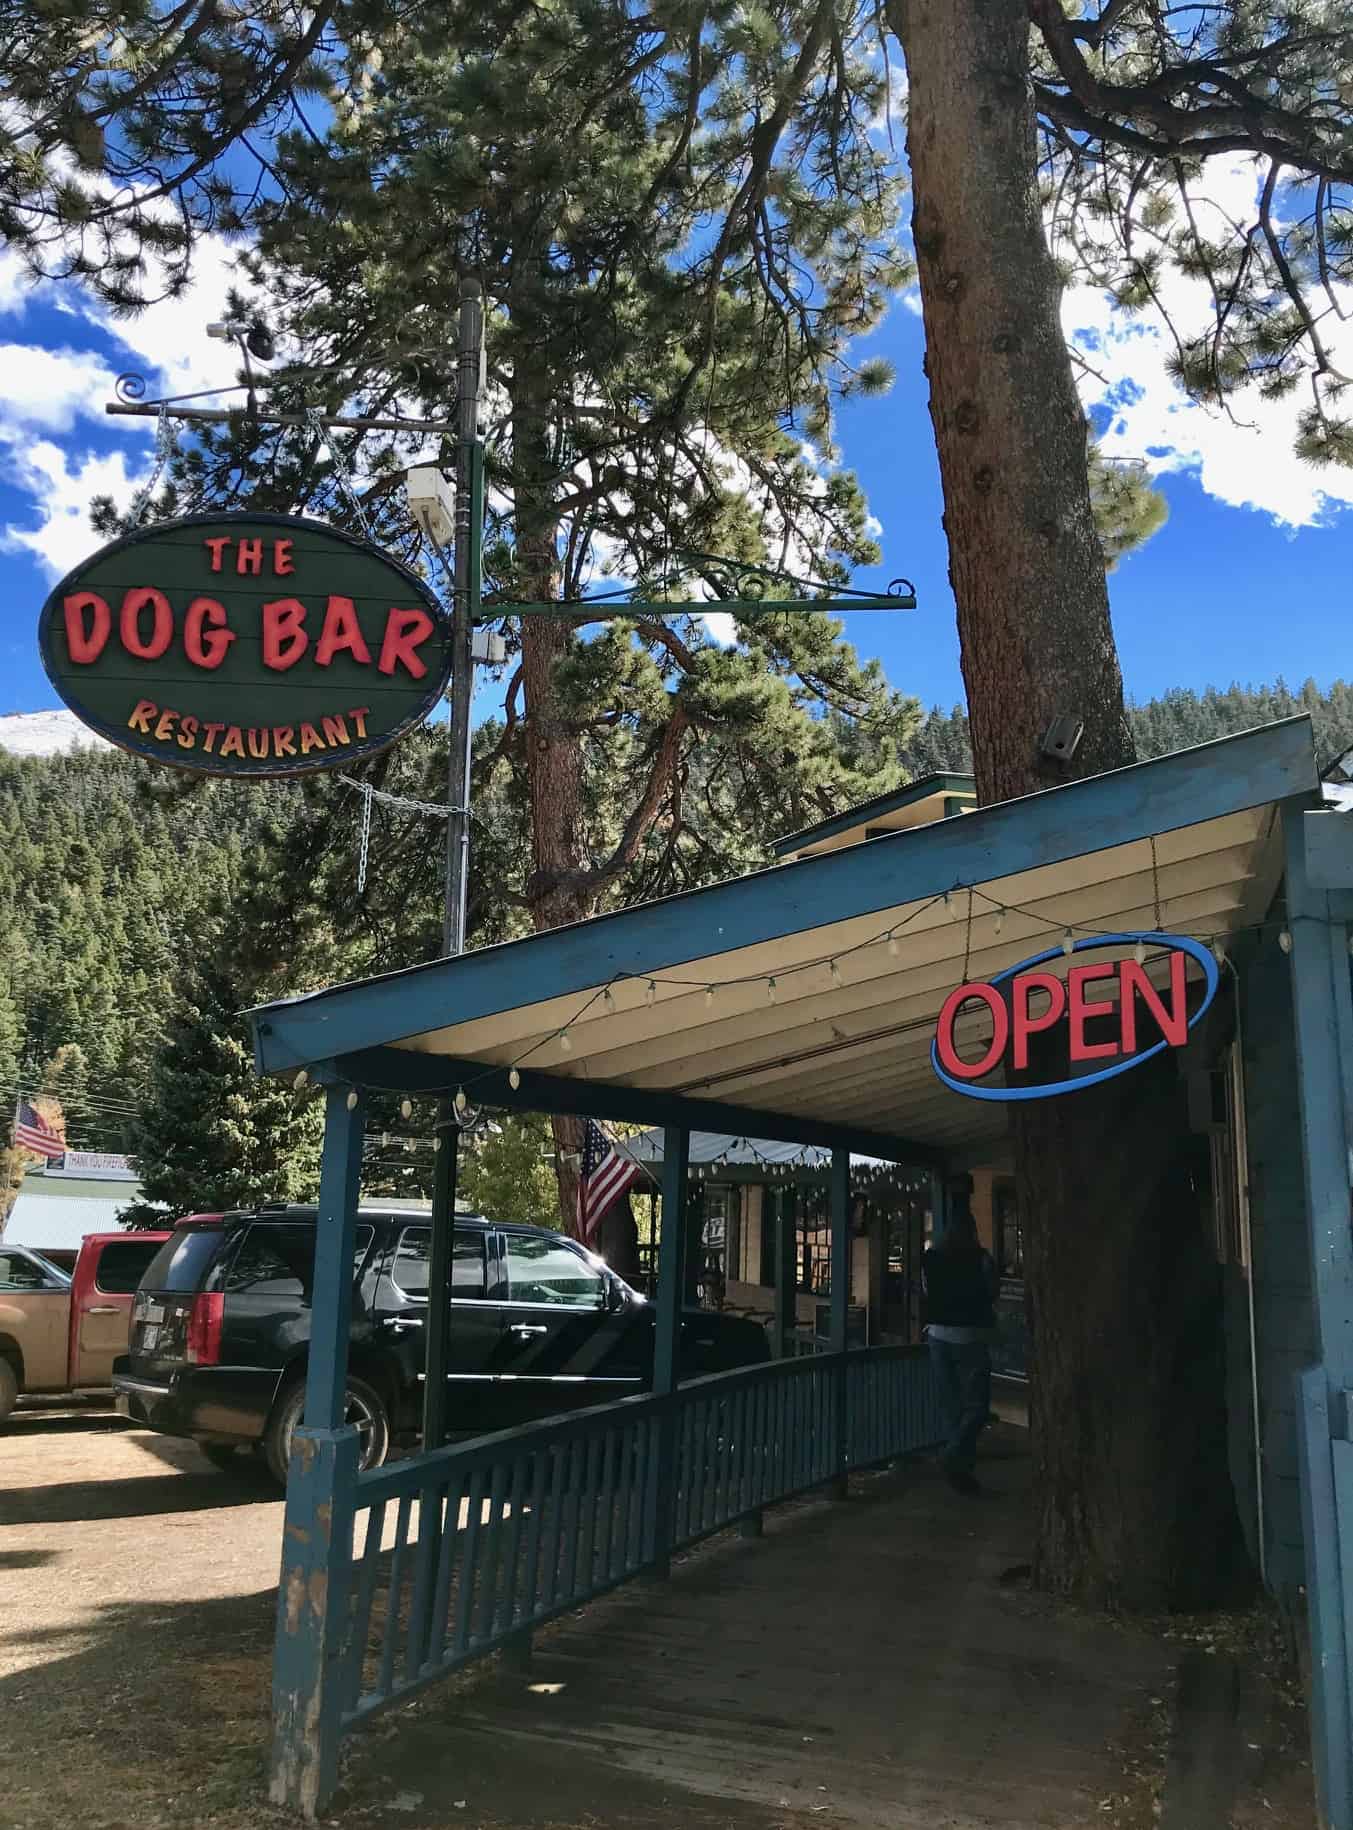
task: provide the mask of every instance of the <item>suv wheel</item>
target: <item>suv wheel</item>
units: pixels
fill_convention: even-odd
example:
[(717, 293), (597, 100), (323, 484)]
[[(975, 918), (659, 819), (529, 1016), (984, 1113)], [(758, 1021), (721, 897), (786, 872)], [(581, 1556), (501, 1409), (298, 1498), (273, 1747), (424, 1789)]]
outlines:
[[(383, 1465), (388, 1452), (390, 1439), (390, 1420), (385, 1400), (376, 1389), (361, 1378), (350, 1376), (347, 1383), (344, 1423), (356, 1427), (359, 1438), (359, 1471)], [(294, 1432), (302, 1420), (305, 1395), (304, 1381), (299, 1381), (282, 1394), (268, 1424), (262, 1444), (264, 1459), (273, 1478), (280, 1484), (286, 1484)]]

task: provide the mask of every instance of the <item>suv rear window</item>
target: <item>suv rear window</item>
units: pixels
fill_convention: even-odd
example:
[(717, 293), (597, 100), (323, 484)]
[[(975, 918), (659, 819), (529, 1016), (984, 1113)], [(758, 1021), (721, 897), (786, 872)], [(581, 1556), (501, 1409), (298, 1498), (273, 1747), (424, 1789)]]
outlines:
[(163, 1243), (146, 1269), (141, 1280), (142, 1285), (149, 1290), (179, 1292), (196, 1292), (203, 1284), (219, 1253), (226, 1236), (224, 1227), (194, 1227), (175, 1229), (170, 1239)]
[(130, 1240), (105, 1244), (100, 1253), (95, 1272), (95, 1288), (103, 1293), (126, 1294), (135, 1292), (145, 1271), (160, 1250), (160, 1242)]

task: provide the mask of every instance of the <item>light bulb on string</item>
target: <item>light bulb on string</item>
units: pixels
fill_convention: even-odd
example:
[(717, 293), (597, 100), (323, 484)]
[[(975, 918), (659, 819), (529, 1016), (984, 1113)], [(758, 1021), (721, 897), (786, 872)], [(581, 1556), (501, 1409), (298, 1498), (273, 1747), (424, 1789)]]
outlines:
[(655, 1003), (657, 990), (656, 982), (654, 979), (650, 979), (647, 984), (645, 995), (646, 1002), (650, 1007)]
[(1136, 964), (1140, 966), (1144, 964), (1146, 955), (1146, 949), (1145, 942), (1139, 938), (1134, 947), (1133, 957)]
[(1281, 950), (1286, 954), (1290, 954), (1292, 950), (1292, 935), (1288, 929), (1284, 929), (1280, 931), (1278, 938)]
[(900, 952), (900, 944), (895, 933), (890, 931), (887, 938), (887, 949), (890, 956), (894, 958), (898, 957)]
[(1066, 928), (1060, 944), (1062, 953), (1068, 958), (1072, 956), (1075, 950), (1075, 938), (1071, 928)]
[(833, 985), (839, 987), (842, 982), (841, 970), (837, 961), (832, 959), (829, 966), (831, 980)]
[(413, 1108), (411, 1100), (407, 1097), (401, 1102), (400, 1111), (403, 1119), (408, 1120), (412, 1117)]
[(772, 975), (767, 982), (767, 1001), (772, 1005), (777, 1002), (777, 984), (776, 980)]
[(570, 1053), (573, 1047), (572, 1040), (569, 1030), (566, 1028), (559, 1033), (558, 1039), (560, 1048), (563, 1053)]
[(704, 993), (704, 1005), (707, 1010), (712, 1007), (714, 1003), (714, 990), (713, 986), (706, 986)]
[(509, 1070), (508, 1080), (510, 1088), (515, 1091), (520, 1088), (521, 1080), (520, 1073), (515, 1065)]
[(613, 994), (609, 985), (603, 989), (603, 1004), (605, 1009), (609, 1012), (613, 1012), (616, 1006)]
[(1213, 940), (1211, 949), (1218, 966), (1226, 964), (1227, 954), (1226, 946), (1223, 939), (1219, 938)]
[(458, 1118), (463, 1118), (468, 1110), (468, 1101), (463, 1086), (457, 1088), (453, 1102), (454, 1109)]

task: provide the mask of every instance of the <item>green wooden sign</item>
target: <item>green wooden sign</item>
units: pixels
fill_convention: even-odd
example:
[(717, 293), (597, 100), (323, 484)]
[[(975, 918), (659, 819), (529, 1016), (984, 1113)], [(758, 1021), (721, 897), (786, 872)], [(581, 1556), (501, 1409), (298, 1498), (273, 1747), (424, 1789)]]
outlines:
[(39, 640), (44, 667), (60, 696), (84, 723), (118, 746), (181, 769), (220, 775), (284, 776), (343, 766), (389, 745), (428, 715), (445, 690), (450, 670), (450, 622), (422, 580), (378, 549), (313, 520), (243, 512), (189, 517), (148, 528), (109, 544), (72, 571), (52, 592), (41, 613)]

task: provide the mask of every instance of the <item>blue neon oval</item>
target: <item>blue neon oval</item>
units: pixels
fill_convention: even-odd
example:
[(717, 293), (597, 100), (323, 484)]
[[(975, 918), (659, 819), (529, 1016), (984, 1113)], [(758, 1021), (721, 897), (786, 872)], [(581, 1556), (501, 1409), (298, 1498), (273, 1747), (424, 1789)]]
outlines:
[[(939, 1060), (937, 1038), (932, 1038), (931, 1055), (933, 1071), (946, 1086), (966, 1097), (1001, 1103), (1032, 1100), (1085, 1089), (1103, 1083), (1137, 1067), (1170, 1046), (1164, 1038), (1141, 1052), (1089, 1074), (1039, 1086), (1021, 1087), (983, 1087), (948, 1074)], [(1209, 948), (1189, 937), (1150, 932), (1142, 932), (1088, 937), (1074, 942), (1073, 953), (1139, 944), (1165, 948), (1185, 953), (1203, 968), (1206, 992), (1196, 1012), (1187, 1020), (1190, 1031), (1209, 1009), (1217, 991), (1221, 977), (1218, 964)], [(1004, 970), (989, 981), (994, 988), (1046, 962), (1064, 956), (1062, 947), (1057, 945)]]

